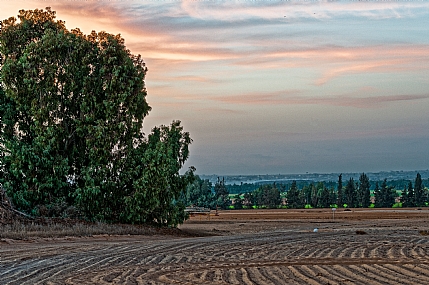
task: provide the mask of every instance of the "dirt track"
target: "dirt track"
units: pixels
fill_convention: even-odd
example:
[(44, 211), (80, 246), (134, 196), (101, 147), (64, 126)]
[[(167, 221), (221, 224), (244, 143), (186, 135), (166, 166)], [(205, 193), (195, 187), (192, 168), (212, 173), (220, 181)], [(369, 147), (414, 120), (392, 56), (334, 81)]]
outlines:
[[(84, 239), (73, 238), (54, 241), (15, 242), (7, 241), (0, 243), (0, 284), (214, 284), (420, 284), (429, 284), (429, 236), (418, 233), (429, 229), (429, 209), (396, 210), (337, 211), (334, 222), (329, 210), (303, 210), (243, 211), (221, 212), (219, 217), (194, 217), (181, 226), (181, 230), (207, 236), (198, 238), (156, 237), (99, 237)], [(316, 227), (319, 232), (313, 232)]]

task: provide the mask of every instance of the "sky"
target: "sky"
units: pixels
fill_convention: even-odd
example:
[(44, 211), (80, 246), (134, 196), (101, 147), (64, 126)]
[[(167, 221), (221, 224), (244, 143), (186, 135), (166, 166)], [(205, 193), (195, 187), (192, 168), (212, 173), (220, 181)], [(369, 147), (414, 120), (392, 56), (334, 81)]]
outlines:
[(15, 16), (20, 9), (40, 9), (50, 6), (57, 14), (57, 18), (65, 21), (67, 29), (80, 28), (86, 35), (93, 30), (121, 34), (132, 54), (141, 54), (149, 70), (146, 78), (147, 100), (153, 109), (143, 123), (146, 135), (155, 125), (168, 125), (174, 120), (180, 120), (193, 139), (190, 156), (184, 167), (195, 166), (198, 174), (234, 175), (351, 172), (372, 172), (396, 170), (417, 170), (429, 168), (429, 0), (417, 1), (379, 1), (231, 0), (194, 0), (64, 1), (0, 0), (0, 20)]

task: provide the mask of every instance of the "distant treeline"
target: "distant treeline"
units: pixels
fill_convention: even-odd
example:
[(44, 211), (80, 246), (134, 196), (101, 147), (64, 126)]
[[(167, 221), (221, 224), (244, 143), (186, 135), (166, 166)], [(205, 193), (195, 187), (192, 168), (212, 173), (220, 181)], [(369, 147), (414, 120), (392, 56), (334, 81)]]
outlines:
[(231, 209), (254, 208), (276, 208), (280, 207), (293, 208), (316, 208), (339, 207), (361, 208), (374, 207), (413, 207), (427, 206), (429, 201), (429, 190), (423, 186), (423, 182), (429, 184), (429, 179), (423, 180), (418, 172), (414, 181), (401, 179), (388, 181), (385, 179), (381, 181), (370, 181), (365, 173), (362, 173), (356, 182), (352, 177), (343, 182), (343, 178), (340, 174), (337, 182), (327, 182), (323, 181), (315, 182), (306, 180), (294, 181), (285, 184), (281, 183), (256, 184), (248, 183), (225, 185), (224, 179), (219, 179), (213, 187), (209, 179), (203, 180), (197, 176), (195, 182), (187, 186), (187, 191), (182, 197), (184, 204), (212, 208)]
[[(331, 187), (338, 188), (338, 181), (323, 181), (301, 180), (292, 180), (290, 181), (280, 180), (276, 181), (274, 180), (272, 181), (258, 182), (254, 183), (250, 183), (232, 184), (226, 185), (230, 194), (236, 194), (253, 192), (255, 190), (264, 185), (275, 184), (279, 187), (288, 191), (291, 187), (294, 181), (295, 181), (297, 188), (302, 189), (312, 184), (316, 184), (320, 182), (323, 182), (326, 187), (331, 188)], [(395, 189), (399, 190), (408, 185), (409, 180), (405, 179), (397, 179), (393, 180), (386, 180), (386, 185)], [(370, 189), (373, 190), (375, 189), (377, 182), (380, 186), (384, 181), (384, 179), (380, 180), (370, 180)], [(425, 178), (427, 179), (422, 179), (422, 183), (429, 186), (429, 178)]]

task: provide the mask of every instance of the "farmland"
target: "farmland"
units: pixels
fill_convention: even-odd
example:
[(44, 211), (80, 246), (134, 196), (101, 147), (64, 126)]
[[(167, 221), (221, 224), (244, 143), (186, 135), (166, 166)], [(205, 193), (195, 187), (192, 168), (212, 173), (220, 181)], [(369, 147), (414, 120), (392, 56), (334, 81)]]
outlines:
[(0, 284), (203, 284), (429, 284), (429, 245), (428, 224), (429, 210), (424, 209), (395, 209), (337, 210), (334, 219), (331, 209), (292, 210), (261, 210), (221, 211), (219, 216), (195, 216), (179, 227), (183, 235), (95, 235), (91, 237), (37, 238), (26, 240), (15, 240), (3, 239), (0, 245)]

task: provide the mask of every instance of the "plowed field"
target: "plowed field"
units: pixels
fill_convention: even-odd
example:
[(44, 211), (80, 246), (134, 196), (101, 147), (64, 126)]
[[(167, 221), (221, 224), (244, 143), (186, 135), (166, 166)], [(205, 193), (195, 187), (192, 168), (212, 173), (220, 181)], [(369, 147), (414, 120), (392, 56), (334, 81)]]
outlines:
[(210, 220), (203, 216), (193, 217), (180, 227), (182, 231), (201, 236), (187, 238), (171, 236), (129, 236), (123, 237), (101, 236), (89, 238), (71, 238), (52, 240), (15, 241), (5, 240), (0, 244), (0, 284), (190, 284), (324, 284), (429, 284), (429, 230), (429, 209), (336, 211), (334, 221), (331, 210), (284, 210), (222, 211), (219, 216), (211, 215)]

